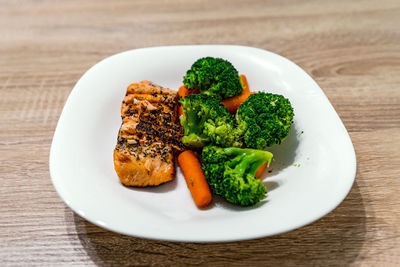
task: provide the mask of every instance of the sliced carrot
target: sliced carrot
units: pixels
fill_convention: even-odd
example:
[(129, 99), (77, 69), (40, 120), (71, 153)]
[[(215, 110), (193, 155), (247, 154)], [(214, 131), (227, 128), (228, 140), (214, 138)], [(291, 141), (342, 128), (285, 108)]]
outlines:
[(241, 104), (242, 103), (250, 96), (250, 92), (246, 76), (242, 74), (240, 77), (241, 80), (243, 85), (243, 90), (241, 94), (234, 96), (230, 98), (225, 99), (221, 101), (224, 106), (227, 107), (227, 108), (230, 113), (236, 113), (237, 110)]
[(207, 206), (211, 201), (211, 193), (210, 189), (203, 172), (199, 161), (197, 157), (193, 151), (188, 150), (181, 153), (178, 157), (178, 162), (186, 181), (188, 187), (191, 193), (193, 199), (195, 203), (199, 208)]
[(260, 178), (265, 170), (267, 166), (267, 163), (269, 162), (266, 162), (260, 166), (257, 170), (255, 174), (256, 179), (257, 178)]

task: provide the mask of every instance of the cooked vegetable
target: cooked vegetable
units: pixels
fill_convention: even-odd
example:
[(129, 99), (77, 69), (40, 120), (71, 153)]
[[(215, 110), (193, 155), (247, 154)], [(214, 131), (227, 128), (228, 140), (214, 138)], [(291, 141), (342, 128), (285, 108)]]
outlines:
[(183, 109), (182, 105), (179, 105), (178, 108), (178, 117), (182, 116), (183, 114)]
[(191, 94), (197, 94), (198, 92), (198, 90), (197, 89), (191, 90), (189, 90), (183, 85), (179, 88), (178, 93), (178, 97), (181, 98), (182, 98)]
[(211, 201), (212, 198), (210, 189), (208, 184), (206, 180), (199, 161), (194, 152), (188, 150), (181, 153), (178, 157), (178, 162), (186, 181), (188, 187), (191, 193), (193, 199), (196, 205), (200, 208), (207, 206)]
[(224, 147), (231, 146), (239, 147), (242, 146), (241, 139), (237, 134), (237, 130), (235, 128), (235, 119), (220, 102), (220, 101), (210, 96), (202, 94), (192, 94), (179, 100), (179, 102), (183, 107), (183, 114), (180, 118), (184, 133), (182, 140), (183, 144), (191, 148), (200, 148), (210, 143), (216, 144)]
[(267, 166), (267, 162), (263, 164), (257, 169), (257, 171), (255, 173), (255, 177), (257, 178), (261, 178), (261, 177)]
[(187, 87), (184, 86), (180, 86), (180, 88), (178, 90), (178, 97), (181, 98), (186, 96), (189, 95), (189, 90), (185, 88)]
[(238, 72), (235, 68), (229, 61), (220, 58), (207, 57), (199, 59), (193, 64), (184, 77), (183, 83), (188, 90), (193, 90), (197, 88), (200, 90), (200, 93), (205, 94), (221, 99), (232, 97), (239, 94), (243, 91), (243, 87), (239, 78)]
[(241, 82), (243, 86), (243, 90), (242, 93), (232, 97), (224, 99), (220, 102), (229, 110), (227, 111), (234, 114), (242, 103), (250, 96), (250, 92), (246, 77), (245, 75), (240, 75)]
[(237, 112), (236, 117), (238, 125), (238, 131), (244, 135), (244, 141), (246, 146), (250, 148), (262, 149), (275, 144), (280, 144), (285, 139), (289, 132), (292, 122), (294, 114), (290, 101), (281, 95), (269, 93), (260, 92), (255, 94), (251, 94), (246, 101), (242, 103)]
[[(178, 91), (178, 98), (182, 98), (191, 94), (199, 93), (197, 89), (193, 90), (188, 90), (185, 86), (181, 86)], [(183, 116), (183, 109), (182, 105), (179, 104), (178, 107), (178, 116), (179, 118), (182, 114)]]
[(202, 168), (212, 191), (223, 197), (230, 202), (244, 206), (254, 205), (260, 201), (265, 197), (266, 191), (265, 185), (260, 182), (260, 180), (255, 178), (255, 174), (257, 170), (262, 164), (267, 163), (268, 166), (274, 156), (269, 152), (261, 150), (235, 148), (233, 147), (223, 148), (215, 146), (207, 146), (203, 148), (202, 157)]

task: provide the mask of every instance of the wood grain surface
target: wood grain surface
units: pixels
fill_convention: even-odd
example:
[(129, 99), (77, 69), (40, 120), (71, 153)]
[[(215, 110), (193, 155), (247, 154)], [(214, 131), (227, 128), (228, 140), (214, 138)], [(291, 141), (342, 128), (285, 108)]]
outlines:
[[(400, 58), (400, 1), (292, 1), (284, 0), (264, 1), (260, 0), (210, 1), (53, 1), (1, 1), (0, 8), (0, 265), (99, 265), (184, 266), (189, 265), (230, 266), (309, 266), (362, 266), (400, 265)], [(56, 124), (67, 97), (76, 82), (87, 69), (100, 60), (120, 51), (149, 46), (205, 43), (238, 44), (262, 48), (285, 56), (304, 68), (321, 86), (346, 126), (355, 147), (358, 163), (356, 180), (351, 191), (342, 204), (327, 216), (308, 226), (279, 236), (241, 242), (205, 244), (162, 242), (124, 236), (107, 231), (88, 222), (73, 213), (58, 197), (50, 181), (48, 161), (50, 145)]]

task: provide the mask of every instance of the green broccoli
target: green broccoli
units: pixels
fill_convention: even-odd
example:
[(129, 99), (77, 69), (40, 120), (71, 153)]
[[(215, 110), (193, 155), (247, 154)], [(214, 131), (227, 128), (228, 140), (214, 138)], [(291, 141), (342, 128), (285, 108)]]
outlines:
[(294, 114), (290, 101), (281, 95), (269, 93), (260, 92), (255, 94), (250, 95), (248, 99), (241, 104), (236, 114), (236, 118), (238, 125), (237, 131), (243, 135), (246, 147), (258, 149), (264, 149), (275, 144), (280, 144), (285, 139), (289, 132)]
[(183, 83), (188, 90), (192, 90), (198, 88), (202, 94), (206, 94), (217, 98), (221, 100), (227, 98), (240, 94), (243, 90), (243, 86), (239, 77), (238, 71), (235, 68), (231, 63), (221, 58), (206, 57), (199, 59), (193, 64), (184, 77)]
[(210, 96), (202, 94), (192, 94), (180, 99), (179, 102), (183, 108), (183, 114), (180, 118), (184, 133), (182, 140), (183, 144), (192, 148), (200, 148), (210, 143), (213, 143), (224, 147), (229, 146), (239, 147), (243, 145), (239, 136), (237, 136), (235, 128), (235, 119), (218, 100)]
[(244, 149), (232, 147), (222, 148), (211, 145), (204, 147), (202, 154), (202, 168), (206, 178), (213, 192), (224, 197), (227, 201), (244, 206), (248, 206), (256, 204), (264, 198), (266, 194), (266, 186), (260, 182), (260, 179), (255, 178), (255, 173), (260, 166), (266, 162), (269, 165), (274, 155), (267, 151), (251, 149)]

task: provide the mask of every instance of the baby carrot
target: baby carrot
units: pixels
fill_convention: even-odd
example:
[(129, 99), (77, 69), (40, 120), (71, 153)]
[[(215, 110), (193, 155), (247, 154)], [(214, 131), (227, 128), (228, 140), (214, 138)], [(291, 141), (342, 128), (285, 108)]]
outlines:
[(189, 90), (183, 85), (179, 88), (178, 93), (179, 98), (184, 97), (188, 95), (189, 95)]
[(250, 92), (246, 76), (242, 74), (240, 77), (243, 86), (243, 90), (241, 94), (234, 96), (230, 98), (225, 99), (221, 101), (224, 106), (227, 107), (228, 111), (231, 113), (235, 113), (241, 104), (242, 103), (249, 97), (250, 93)]
[(260, 178), (262, 175), (267, 166), (267, 163), (269, 162), (266, 162), (260, 166), (257, 170), (255, 174), (256, 179), (257, 178)]
[(207, 206), (211, 201), (211, 193), (210, 189), (203, 172), (201, 168), (200, 163), (198, 159), (193, 151), (188, 150), (181, 153), (178, 157), (178, 162), (186, 181), (188, 187), (191, 193), (193, 199), (195, 203), (199, 208)]
[(248, 83), (247, 78), (244, 74), (242, 74), (238, 76), (240, 77), (240, 78), (244, 88), (248, 88), (247, 89), (249, 92), (249, 87)]
[(178, 93), (179, 98), (187, 96), (191, 94), (195, 94), (198, 93), (198, 89), (189, 90), (183, 85), (179, 88)]

